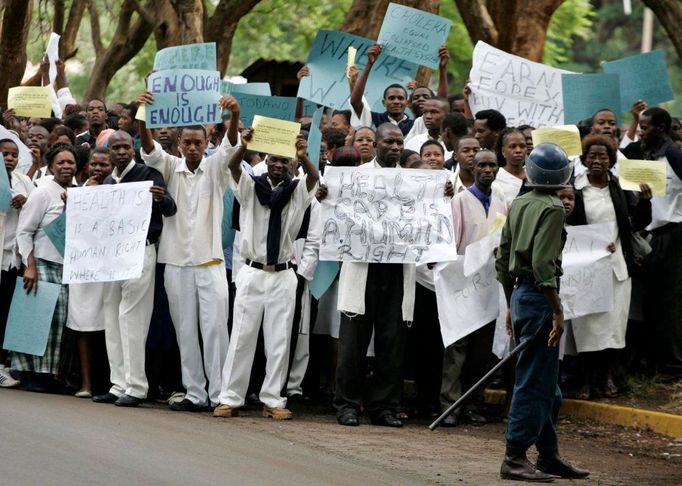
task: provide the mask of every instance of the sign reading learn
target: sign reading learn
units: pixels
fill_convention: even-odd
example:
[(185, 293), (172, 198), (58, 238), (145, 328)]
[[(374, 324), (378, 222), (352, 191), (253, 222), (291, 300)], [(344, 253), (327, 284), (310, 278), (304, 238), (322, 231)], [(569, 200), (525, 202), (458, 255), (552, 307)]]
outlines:
[(397, 4), (391, 3), (388, 7), (377, 41), (386, 51), (391, 56), (433, 68), (437, 68), (439, 64), (438, 49), (446, 43), (451, 24), (448, 19), (420, 10)]

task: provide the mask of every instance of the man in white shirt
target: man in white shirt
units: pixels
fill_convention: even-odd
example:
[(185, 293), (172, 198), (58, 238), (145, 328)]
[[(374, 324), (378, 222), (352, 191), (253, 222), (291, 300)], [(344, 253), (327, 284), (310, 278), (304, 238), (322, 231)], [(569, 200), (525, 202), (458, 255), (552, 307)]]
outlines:
[(441, 97), (433, 97), (424, 101), (422, 117), (427, 131), (413, 137), (405, 143), (405, 148), (419, 153), (422, 146), (427, 140), (435, 140), (440, 142), (443, 147), (445, 154), (445, 160), (451, 159), (452, 151), (447, 148), (441, 138), (441, 126), (444, 119), (450, 112), (450, 106), (447, 98)]
[[(165, 283), (171, 317), (175, 326), (181, 361), (182, 380), (187, 392), (185, 399), (170, 404), (170, 409), (178, 411), (202, 411), (218, 403), (221, 381), (221, 371), (228, 345), (227, 319), (229, 310), (228, 287), (224, 271), (222, 239), (223, 196), (230, 179), (228, 163), (238, 141), (239, 105), (233, 97), (223, 96), (218, 103), (221, 109), (229, 109), (232, 114), (226, 136), (213, 155), (204, 157), (208, 142), (206, 131), (202, 126), (181, 127), (178, 134), (178, 148), (184, 157), (180, 158), (164, 152), (160, 145), (153, 140), (150, 130), (140, 121), (141, 155), (147, 165), (158, 170), (164, 177), (170, 194), (176, 202), (177, 214), (165, 221), (158, 252), (158, 262), (166, 264)], [(138, 104), (153, 102), (152, 93), (146, 92), (138, 97)], [(203, 362), (199, 332), (203, 346)], [(208, 394), (205, 388), (208, 378)]]
[(253, 130), (247, 130), (243, 133), (242, 144), (232, 156), (229, 166), (232, 176), (232, 188), (239, 206), (239, 249), (245, 263), (237, 275), (231, 341), (223, 369), (220, 405), (215, 408), (213, 416), (226, 418), (237, 416), (239, 407), (244, 405), (260, 327), (262, 321), (266, 361), (266, 374), (258, 397), (263, 404), (262, 416), (280, 420), (292, 419), (292, 414), (286, 407), (287, 398), (281, 395), (286, 382), (297, 285), (297, 279), (291, 260), (294, 254), (294, 242), (300, 229), (305, 210), (313, 200), (318, 185), (319, 173), (306, 155), (307, 143), (302, 137), (296, 141), (296, 157), (302, 164), (307, 174), (300, 179), (292, 179), (290, 174), (292, 159), (271, 154), (266, 158), (267, 174), (252, 176), (242, 169), (241, 162), (247, 145), (251, 140)]

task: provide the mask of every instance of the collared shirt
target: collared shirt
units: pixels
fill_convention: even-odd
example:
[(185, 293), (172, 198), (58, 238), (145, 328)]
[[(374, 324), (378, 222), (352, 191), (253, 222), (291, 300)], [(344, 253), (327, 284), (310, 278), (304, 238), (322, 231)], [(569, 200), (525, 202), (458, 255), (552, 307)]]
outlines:
[(489, 210), (491, 202), (491, 197), (485, 194), (474, 184), (467, 189), (480, 201), (483, 206), (486, 215), (488, 215)]
[(448, 151), (445, 145), (440, 138), (435, 139), (429, 135), (428, 131), (412, 137), (405, 144), (405, 148), (419, 153), (422, 146), (426, 141), (430, 140), (434, 140), (439, 142), (443, 148), (444, 154), (444, 160), (452, 159), (453, 151)]
[(510, 208), (513, 200), (518, 196), (523, 184), (523, 180), (513, 175), (504, 168), (500, 168), (493, 183), (493, 188), (498, 190), (504, 193), (504, 198), (508, 208)]
[[(20, 260), (17, 249), (17, 226), (21, 209), (16, 209), (11, 206), (7, 213), (0, 216), (0, 224), (4, 231), (2, 262), (2, 270), (6, 271), (12, 268), (18, 268), (20, 265)], [(35, 187), (30, 179), (23, 174), (17, 173), (15, 168), (10, 174), (11, 191), (12, 197), (19, 195), (28, 197)]]
[[(254, 179), (242, 168), (238, 184), (232, 179), (231, 186), (234, 192), (235, 198), (240, 203), (240, 221), (239, 252), (242, 257), (260, 263), (265, 263), (267, 259), (267, 247), (268, 225), (271, 211), (269, 207), (262, 205), (256, 196)], [(305, 211), (316, 194), (317, 183), (310, 192), (306, 186), (306, 176), (302, 176), (293, 192), (289, 201), (282, 211), (281, 220), (281, 230), (278, 263), (285, 263), (291, 260), (294, 254), (294, 242), (301, 227)]]
[(555, 195), (534, 190), (517, 198), (510, 211), (502, 232), (496, 263), (497, 277), (505, 288), (513, 286), (515, 278), (526, 278), (533, 279), (538, 287), (557, 288), (557, 279), (562, 275), (561, 256), (565, 239), (564, 229), (565, 213), (561, 201)]
[(43, 228), (59, 216), (64, 211), (64, 203), (61, 196), (66, 190), (53, 180), (32, 191), (20, 213), (17, 228), (17, 243), (23, 262), (27, 265), (27, 258), (32, 251), (34, 257), (57, 263), (63, 263), (63, 257), (52, 243)]
[(470, 188), (454, 196), (451, 203), (456, 246), (458, 254), (464, 255), (467, 246), (489, 235), (491, 227), (499, 215), (507, 215), (507, 209), (503, 199), (492, 193), (490, 197), (487, 197), (490, 209), (486, 212), (480, 200)]
[(368, 104), (363, 100), (363, 110), (359, 117), (355, 114), (355, 110), (351, 109), (351, 124), (355, 129), (365, 126), (373, 128), (377, 128), (384, 123), (391, 123), (399, 127), (404, 136), (408, 134), (413, 126), (414, 120), (409, 118), (407, 115), (403, 115), (402, 119), (398, 121), (389, 116), (388, 112), (381, 113), (372, 111)]
[(179, 266), (197, 266), (216, 260), (222, 261), (224, 257), (222, 243), (223, 196), (231, 178), (228, 166), (230, 158), (235, 149), (225, 138), (217, 151), (209, 157), (203, 158), (195, 172), (189, 170), (184, 159), (166, 153), (158, 143), (154, 142), (155, 150), (150, 155), (141, 148), (141, 155), (146, 164), (160, 172), (167, 184), (168, 190), (178, 206), (176, 216), (166, 219), (160, 241), (158, 257), (159, 262)]
[(110, 175), (113, 180), (117, 183), (121, 183), (120, 182), (135, 166), (135, 160), (133, 159), (132, 158), (128, 165), (124, 168), (123, 172), (122, 172), (119, 177), (117, 168), (114, 168), (114, 169)]

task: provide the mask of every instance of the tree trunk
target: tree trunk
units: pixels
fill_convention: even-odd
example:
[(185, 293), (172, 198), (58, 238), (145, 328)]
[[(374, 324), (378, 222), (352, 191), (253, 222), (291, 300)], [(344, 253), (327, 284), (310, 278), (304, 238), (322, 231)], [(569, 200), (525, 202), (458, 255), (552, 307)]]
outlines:
[(388, 6), (389, 0), (354, 0), (340, 29), (344, 32), (372, 39), (376, 39), (380, 30), (381, 25)]
[(564, 0), (454, 0), (473, 43), (481, 40), (507, 52), (538, 62), (542, 60), (548, 27), (552, 16)]
[(204, 42), (203, 35), (204, 8), (201, 0), (155, 0), (149, 15), (154, 19), (149, 21), (154, 25), (154, 34), (158, 50), (171, 46)]
[(91, 22), (92, 39), (95, 52), (95, 63), (89, 81), (85, 96), (86, 101), (95, 98), (104, 99), (108, 85), (116, 73), (140, 51), (153, 30), (153, 25), (140, 16), (131, 27), (132, 14), (136, 11), (135, 0), (124, 0), (119, 14), (117, 27), (109, 45), (105, 48), (102, 43), (99, 25), (99, 15), (97, 11), (95, 0), (90, 0), (89, 7)]
[(61, 59), (65, 61), (73, 57), (77, 54), (76, 39), (85, 10), (87, 6), (87, 0), (73, 0), (63, 32), (55, 32), (61, 35), (59, 46), (59, 55)]
[(682, 59), (682, 4), (677, 0), (643, 0), (644, 4), (653, 11), (659, 21), (666, 31), (672, 43), (675, 48), (679, 58)]
[(27, 60), (26, 47), (33, 7), (33, 1), (19, 0), (5, 0), (0, 41), (0, 85), (0, 105), (6, 108), (7, 100), (8, 88), (20, 85), (24, 72)]

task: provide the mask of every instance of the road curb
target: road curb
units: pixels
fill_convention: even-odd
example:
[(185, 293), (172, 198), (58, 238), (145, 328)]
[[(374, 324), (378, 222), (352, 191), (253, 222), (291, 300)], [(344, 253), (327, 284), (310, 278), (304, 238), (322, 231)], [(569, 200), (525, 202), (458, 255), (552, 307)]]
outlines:
[[(561, 414), (579, 418), (591, 419), (598, 422), (650, 430), (674, 438), (682, 438), (682, 416), (654, 411), (608, 404), (599, 402), (569, 399), (564, 399), (561, 408)], [(485, 400), (491, 403), (502, 403), (507, 393), (503, 390), (485, 390)]]

